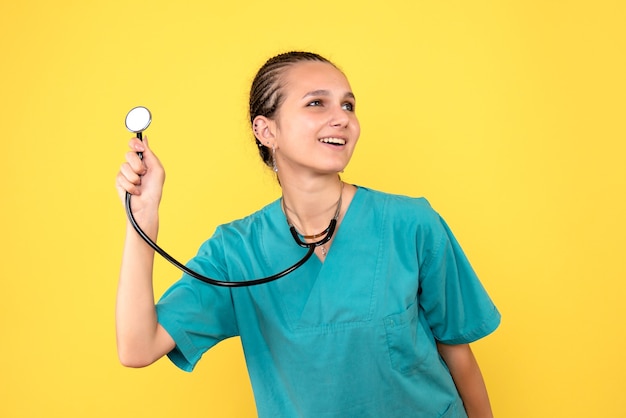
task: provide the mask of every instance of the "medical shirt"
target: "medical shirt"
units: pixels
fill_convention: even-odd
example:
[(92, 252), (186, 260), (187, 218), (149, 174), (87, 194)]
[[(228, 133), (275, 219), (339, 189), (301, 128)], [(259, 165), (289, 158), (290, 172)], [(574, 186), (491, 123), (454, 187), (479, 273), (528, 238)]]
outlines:
[[(459, 344), (472, 342), (492, 332), (500, 323), (500, 316), (445, 222), (424, 199), (387, 194), (359, 187), (335, 236), (332, 246), (323, 263), (315, 256), (294, 272), (274, 282), (253, 287), (231, 288), (216, 287), (185, 275), (166, 292), (157, 305), (158, 321), (176, 341), (176, 348), (167, 355), (180, 368), (190, 372), (206, 350), (228, 337), (240, 335), (259, 417), (378, 417), (466, 417), (463, 405), (447, 368), (438, 353), (435, 343)], [(252, 215), (217, 228), (213, 237), (203, 244), (188, 266), (214, 279), (237, 281), (265, 277), (283, 270), (301, 258), (307, 251), (294, 243), (278, 200)]]

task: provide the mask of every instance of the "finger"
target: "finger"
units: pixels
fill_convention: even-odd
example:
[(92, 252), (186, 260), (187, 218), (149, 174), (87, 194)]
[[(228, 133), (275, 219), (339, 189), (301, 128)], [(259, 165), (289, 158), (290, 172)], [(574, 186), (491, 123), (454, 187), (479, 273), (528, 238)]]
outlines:
[(143, 141), (136, 137), (132, 137), (130, 141), (129, 142), (129, 147), (135, 152), (145, 152), (147, 145)]
[(116, 178), (116, 186), (120, 192), (124, 193), (127, 192), (133, 195), (140, 195), (141, 193), (140, 187), (136, 185), (131, 182), (120, 172), (119, 172)]
[(129, 143), (130, 148), (138, 152), (144, 152), (151, 149), (150, 148), (147, 134), (145, 135), (140, 139), (136, 137), (132, 137)]
[(130, 183), (136, 185), (140, 185), (141, 183), (141, 176), (133, 169), (129, 163), (124, 163), (120, 168), (120, 174)]
[(130, 167), (136, 174), (141, 175), (145, 175), (147, 171), (147, 168), (143, 160), (134, 152), (128, 152), (126, 155), (126, 160)]
[(131, 138), (129, 145), (131, 149), (138, 153), (142, 153), (141, 160), (143, 160), (146, 166), (156, 165), (160, 165), (160, 162), (158, 158), (152, 151), (149, 145), (148, 139), (147, 135), (141, 140), (135, 137)]

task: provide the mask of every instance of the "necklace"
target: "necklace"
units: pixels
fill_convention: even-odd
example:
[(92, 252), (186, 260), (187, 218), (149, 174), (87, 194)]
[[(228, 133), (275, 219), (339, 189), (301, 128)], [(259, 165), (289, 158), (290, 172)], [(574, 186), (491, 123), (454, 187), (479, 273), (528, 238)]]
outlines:
[[(296, 230), (298, 234), (304, 239), (313, 240), (319, 238), (328, 234), (333, 223), (333, 221), (337, 221), (341, 210), (343, 190), (344, 184), (342, 180), (341, 185), (340, 195), (336, 205), (336, 210), (329, 226), (324, 230), (319, 233), (310, 235), (303, 234)], [(293, 223), (288, 216), (288, 212), (293, 212), (297, 217), (297, 213), (286, 205), (284, 197), (281, 200), (283, 206), (283, 210), (285, 214), (287, 222), (290, 228), (295, 228)], [(327, 253), (327, 249), (325, 244), (321, 246), (322, 257), (325, 257)]]

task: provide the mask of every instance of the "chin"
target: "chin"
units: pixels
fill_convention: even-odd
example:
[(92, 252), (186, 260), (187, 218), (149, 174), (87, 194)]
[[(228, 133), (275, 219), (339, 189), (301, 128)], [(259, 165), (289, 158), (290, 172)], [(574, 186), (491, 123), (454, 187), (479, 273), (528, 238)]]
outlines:
[(346, 162), (342, 161), (334, 164), (329, 164), (328, 169), (329, 172), (338, 173), (342, 173), (348, 165)]
[(331, 173), (335, 175), (338, 175), (344, 172), (345, 167), (340, 167), (342, 168), (338, 168), (331, 170)]

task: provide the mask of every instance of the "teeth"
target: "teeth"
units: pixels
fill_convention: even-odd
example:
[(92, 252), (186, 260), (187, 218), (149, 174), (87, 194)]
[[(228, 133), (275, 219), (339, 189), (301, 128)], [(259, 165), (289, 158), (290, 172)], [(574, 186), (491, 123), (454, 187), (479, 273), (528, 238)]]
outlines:
[(340, 145), (345, 145), (346, 141), (344, 139), (338, 138), (331, 137), (327, 138), (322, 138), (321, 137), (320, 142), (331, 144)]

